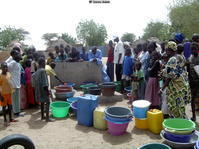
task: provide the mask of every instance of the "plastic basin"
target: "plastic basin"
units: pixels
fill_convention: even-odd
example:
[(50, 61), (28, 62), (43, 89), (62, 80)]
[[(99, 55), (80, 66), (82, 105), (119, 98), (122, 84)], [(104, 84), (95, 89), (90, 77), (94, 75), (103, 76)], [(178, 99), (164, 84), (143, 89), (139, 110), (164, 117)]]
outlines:
[(71, 103), (70, 106), (72, 110), (72, 111), (75, 115), (76, 117), (77, 113), (77, 101), (75, 101)]
[(71, 98), (67, 98), (67, 102), (71, 103), (76, 101), (80, 98), (76, 97), (69, 97)]
[(101, 93), (101, 88), (99, 87), (91, 87), (87, 90), (89, 90), (89, 94), (96, 95), (100, 95)]
[(108, 127), (108, 131), (111, 135), (118, 136), (125, 134), (129, 123), (131, 121), (122, 122), (118, 122), (112, 121), (108, 119), (106, 119), (107, 121)]
[(130, 93), (132, 90), (132, 86), (128, 86), (130, 87), (125, 87), (124, 90), (128, 93)]
[(70, 86), (65, 85), (61, 85), (59, 86), (55, 86), (54, 88), (56, 92), (57, 93), (70, 92), (72, 91), (72, 87)]
[(123, 118), (123, 119), (127, 119), (128, 121), (128, 119), (133, 117), (133, 115), (131, 109), (130, 109), (123, 107), (116, 107), (112, 106), (114, 107), (109, 107), (105, 109), (105, 113), (107, 117), (115, 118), (119, 120)]
[(65, 83), (68, 85), (66, 86), (70, 86), (73, 87), (77, 84), (70, 82)]
[(99, 87), (95, 84), (85, 84), (87, 85), (82, 85), (81, 84), (80, 89), (81, 87), (85, 95), (86, 94), (87, 94), (89, 90), (90, 87)]
[(57, 102), (52, 102), (50, 105), (52, 112), (53, 116), (57, 118), (62, 118), (67, 116), (68, 115), (69, 107), (70, 109), (70, 104), (68, 102), (60, 101), (55, 101)]
[(187, 135), (181, 135), (173, 134), (169, 132), (165, 131), (165, 138), (167, 138), (169, 140), (174, 142), (187, 143), (189, 142), (193, 134), (194, 133)]
[(138, 148), (139, 149), (172, 149), (170, 147), (164, 144), (156, 143), (153, 143), (144, 145), (143, 146)]
[(133, 107), (133, 111), (135, 119), (136, 118), (143, 119), (147, 118), (147, 111), (149, 110), (149, 106), (152, 104), (148, 101), (146, 100), (137, 100), (132, 103)]
[(74, 90), (71, 92), (65, 92), (59, 93), (55, 93), (56, 98), (58, 99), (62, 99), (66, 100), (66, 98), (69, 98), (74, 96), (75, 92)]
[(188, 130), (182, 131), (176, 130), (172, 130), (165, 128), (164, 130), (171, 133), (181, 135), (188, 135), (193, 133), (193, 130)]
[(196, 130), (193, 135), (194, 136), (192, 136), (190, 141), (187, 143), (174, 142), (169, 140), (165, 137), (165, 132), (163, 129), (160, 134), (161, 137), (164, 141), (165, 139), (166, 144), (167, 144), (171, 147), (177, 149), (190, 149), (190, 148), (192, 149), (196, 144), (199, 139), (199, 134)]
[(190, 130), (195, 130), (196, 126), (194, 122), (190, 120), (178, 118), (174, 118), (172, 119), (167, 119), (163, 121), (163, 125), (165, 129), (166, 128), (172, 130), (177, 130), (181, 131), (188, 130), (192, 131)]

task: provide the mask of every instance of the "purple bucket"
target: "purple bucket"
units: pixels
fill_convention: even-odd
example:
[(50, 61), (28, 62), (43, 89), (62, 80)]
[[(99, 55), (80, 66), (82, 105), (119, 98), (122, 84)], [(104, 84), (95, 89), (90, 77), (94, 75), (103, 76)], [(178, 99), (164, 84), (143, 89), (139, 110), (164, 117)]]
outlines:
[(72, 110), (76, 117), (77, 113), (77, 101), (73, 101), (75, 102), (72, 102), (70, 106)]
[(127, 122), (115, 122), (107, 120), (108, 126), (108, 131), (111, 135), (118, 136), (125, 134), (129, 123), (129, 121)]

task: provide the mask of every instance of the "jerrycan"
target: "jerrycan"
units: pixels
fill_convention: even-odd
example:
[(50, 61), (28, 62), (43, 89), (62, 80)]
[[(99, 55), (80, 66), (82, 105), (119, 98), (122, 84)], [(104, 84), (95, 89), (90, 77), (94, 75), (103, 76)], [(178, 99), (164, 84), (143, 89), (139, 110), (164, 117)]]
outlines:
[(148, 130), (155, 134), (159, 134), (163, 128), (162, 129), (162, 124), (163, 120), (164, 120), (162, 111), (161, 111), (157, 109), (151, 109), (147, 112), (148, 126)]
[(104, 114), (105, 107), (97, 107), (94, 111), (93, 117), (94, 115), (93, 120), (94, 118), (94, 124), (93, 122), (94, 128), (96, 128), (102, 130), (106, 130), (107, 128), (107, 122), (104, 118), (105, 116), (105, 112)]

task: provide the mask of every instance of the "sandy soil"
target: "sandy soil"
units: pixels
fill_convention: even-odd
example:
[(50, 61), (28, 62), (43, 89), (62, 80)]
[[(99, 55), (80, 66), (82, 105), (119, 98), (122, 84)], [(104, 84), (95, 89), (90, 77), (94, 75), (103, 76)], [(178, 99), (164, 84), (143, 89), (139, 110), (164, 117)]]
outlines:
[[(54, 122), (48, 123), (40, 120), (40, 111), (37, 109), (31, 109), (25, 110), (26, 114), (25, 117), (16, 118), (20, 121), (6, 128), (3, 127), (3, 116), (0, 117), (0, 138), (4, 137), (10, 134), (17, 134), (15, 133), (23, 134), (31, 138), (35, 144), (37, 149), (96, 149), (135, 149), (140, 146), (147, 143), (154, 142), (163, 142), (159, 135), (155, 135), (148, 131), (141, 130), (134, 128), (134, 120), (130, 123), (126, 134), (122, 136), (112, 136), (105, 131), (98, 130), (92, 127), (87, 127), (78, 125), (76, 119), (70, 117), (62, 119), (58, 119)], [(123, 100), (122, 102), (118, 102), (110, 105), (128, 106), (126, 105), (127, 100)], [(199, 116), (198, 121), (199, 123)]]

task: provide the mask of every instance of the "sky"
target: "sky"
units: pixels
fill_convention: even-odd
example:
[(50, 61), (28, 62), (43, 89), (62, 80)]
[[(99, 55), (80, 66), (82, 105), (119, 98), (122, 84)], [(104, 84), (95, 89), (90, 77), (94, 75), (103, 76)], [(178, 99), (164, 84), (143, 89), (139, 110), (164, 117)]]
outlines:
[(112, 39), (114, 35), (121, 37), (121, 35), (127, 32), (134, 33), (138, 37), (143, 35), (143, 31), (147, 24), (151, 21), (158, 21), (169, 22), (168, 15), (168, 6), (171, 0), (108, 0), (111, 2), (108, 4), (90, 4), (88, 0), (1, 0), (0, 19), (0, 27), (10, 25), (19, 28), (23, 28), (29, 32), (30, 34), (26, 41), (26, 43), (30, 45), (34, 45), (38, 50), (45, 50), (45, 42), (41, 38), (43, 34), (48, 33), (68, 33), (76, 38), (76, 28), (79, 22), (86, 19), (88, 20), (92, 19), (98, 23), (104, 24), (107, 30), (108, 34), (108, 39)]

